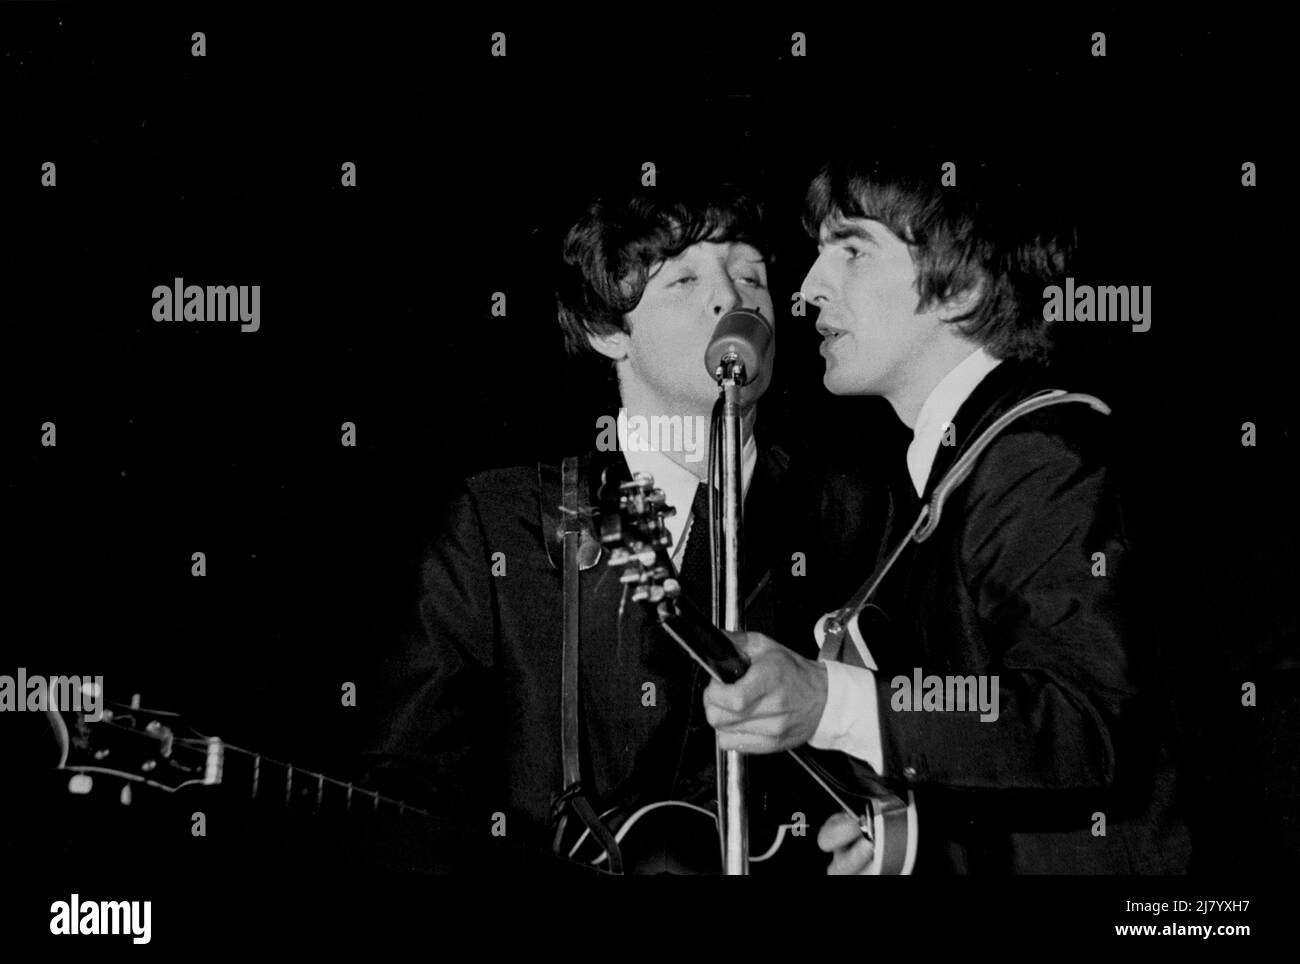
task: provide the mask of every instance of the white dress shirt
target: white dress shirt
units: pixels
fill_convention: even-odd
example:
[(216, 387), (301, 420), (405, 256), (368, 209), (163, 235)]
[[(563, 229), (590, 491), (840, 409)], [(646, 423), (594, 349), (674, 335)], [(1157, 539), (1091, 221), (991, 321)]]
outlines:
[[(864, 656), (866, 669), (833, 661), (822, 661), (827, 668), (828, 680), (827, 700), (817, 729), (809, 743), (814, 748), (839, 750), (867, 762), (879, 773), (884, 772), (875, 664), (868, 651)], [(980, 348), (950, 370), (932, 391), (921, 407), (906, 458), (909, 474), (918, 496), (922, 495), (938, 451), (951, 420), (976, 387), (1001, 361)], [(954, 425), (953, 444), (960, 445), (963, 440), (955, 434), (962, 429)]]
[[(947, 373), (926, 399), (919, 411), (912, 441), (909, 446), (906, 457), (908, 470), (918, 496), (922, 495), (932, 467), (947, 429), (960, 407), (989, 372), (1002, 362), (980, 347)], [(953, 444), (960, 444), (962, 440), (956, 436), (957, 427), (953, 426)]]

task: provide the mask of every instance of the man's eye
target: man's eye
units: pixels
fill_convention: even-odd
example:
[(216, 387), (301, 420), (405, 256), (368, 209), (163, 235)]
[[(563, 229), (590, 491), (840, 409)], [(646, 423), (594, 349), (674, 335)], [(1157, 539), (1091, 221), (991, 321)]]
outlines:
[(845, 245), (844, 249), (848, 256), (848, 260), (855, 260), (865, 253), (863, 249), (855, 245)]
[(762, 278), (757, 275), (746, 275), (734, 279), (739, 282), (745, 282), (757, 288), (764, 288), (765, 284)]
[(681, 277), (670, 283), (670, 286), (693, 283), (697, 280), (696, 276), (688, 274)]

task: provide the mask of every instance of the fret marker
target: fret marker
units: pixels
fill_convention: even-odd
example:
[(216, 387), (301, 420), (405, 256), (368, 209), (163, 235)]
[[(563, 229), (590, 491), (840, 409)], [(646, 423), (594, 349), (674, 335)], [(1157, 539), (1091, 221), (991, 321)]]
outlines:
[(219, 737), (209, 737), (207, 743), (207, 751), (203, 781), (203, 785), (215, 785), (220, 783), (223, 775), (223, 765), (224, 749)]

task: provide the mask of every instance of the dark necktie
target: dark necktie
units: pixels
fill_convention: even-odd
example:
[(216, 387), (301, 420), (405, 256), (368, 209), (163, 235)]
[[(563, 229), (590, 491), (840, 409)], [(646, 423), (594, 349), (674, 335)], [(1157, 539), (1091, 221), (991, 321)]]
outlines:
[[(703, 711), (702, 692), (710, 677), (700, 668), (694, 665), (686, 721), (686, 730), (669, 796), (711, 806), (716, 791), (714, 772), (714, 738)], [(702, 483), (697, 486), (692, 508), (686, 548), (678, 570), (684, 593), (698, 609), (705, 620), (711, 619), (712, 582), (710, 552), (708, 486)]]
[(691, 510), (691, 521), (687, 537), (688, 541), (680, 569), (681, 582), (685, 593), (707, 619), (711, 617), (712, 595), (712, 581), (710, 552), (708, 486), (701, 482), (697, 487)]

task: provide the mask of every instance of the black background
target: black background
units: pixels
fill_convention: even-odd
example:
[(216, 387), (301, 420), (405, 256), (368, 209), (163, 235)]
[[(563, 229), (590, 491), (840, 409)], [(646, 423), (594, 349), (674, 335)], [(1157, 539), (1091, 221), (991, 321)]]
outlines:
[[(1297, 636), (1289, 605), (1295, 583), (1293, 336), (1281, 132), (1289, 117), (1275, 28), (1218, 22), (1143, 24), (1113, 13), (995, 23), (916, 7), (885, 18), (869, 8), (839, 17), (740, 10), (708, 22), (696, 10), (448, 18), (407, 8), (307, 9), (290, 15), (211, 7), (9, 4), (0, 10), (4, 115), (0, 128), (5, 496), (6, 657), (0, 670), (104, 675), (109, 697), (176, 709), (198, 729), (347, 779), (357, 767), (377, 659), (410, 599), (418, 550), (449, 484), (472, 470), (517, 462), (588, 436), (582, 400), (555, 326), (551, 274), (564, 228), (598, 186), (634, 182), (651, 160), (663, 185), (705, 167), (759, 183), (780, 230), (772, 281), (783, 347), (767, 425), (870, 466), (873, 432), (892, 418), (875, 400), (829, 399), (821, 388), (813, 319), (788, 317), (789, 302), (814, 254), (797, 218), (809, 177), (834, 151), (905, 152), (958, 162), (958, 178), (988, 160), (1051, 184), (1078, 215), (1086, 269), (1097, 283), (1153, 286), (1151, 330), (1079, 325), (1082, 386), (1104, 393), (1122, 418), (1155, 580), (1150, 604), (1179, 694), (1204, 881), (1258, 882), (1297, 869)], [(144, 804), (118, 844), (147, 869), (167, 851), (176, 894), (202, 889), (198, 843), (236, 854), (219, 870), (276, 873), (277, 837), (241, 824), (239, 842), (190, 839), (188, 816)], [(261, 330), (151, 320), (153, 286), (261, 284)], [(115, 878), (104, 862), (61, 876), (58, 867), (124, 817), (99, 802), (68, 827), (57, 807), (35, 835), (51, 847), (53, 893)], [(1128, 919), (1086, 900), (1062, 909), (1063, 920), (1103, 927)], [(1259, 685), (1259, 707), (1239, 706), (1245, 680)], [(357, 682), (359, 707), (340, 706), (342, 682)], [(207, 553), (207, 578), (191, 577), (191, 552)], [(342, 162), (357, 163), (357, 188), (340, 186)], [(40, 446), (42, 422), (57, 423), (57, 448)], [(343, 421), (357, 424), (357, 448), (339, 445)], [(57, 163), (57, 188), (39, 185), (45, 160)], [(1244, 161), (1258, 165), (1259, 187), (1240, 185)], [(807, 57), (791, 57), (793, 31), (807, 33)], [(507, 57), (489, 56), (495, 30), (506, 32)], [(190, 56), (194, 30), (206, 32), (207, 57)], [(1095, 30), (1106, 31), (1106, 57), (1090, 56)], [(1257, 425), (1258, 446), (1240, 445), (1244, 421)], [(490, 315), (495, 291), (507, 294), (507, 317)]]

